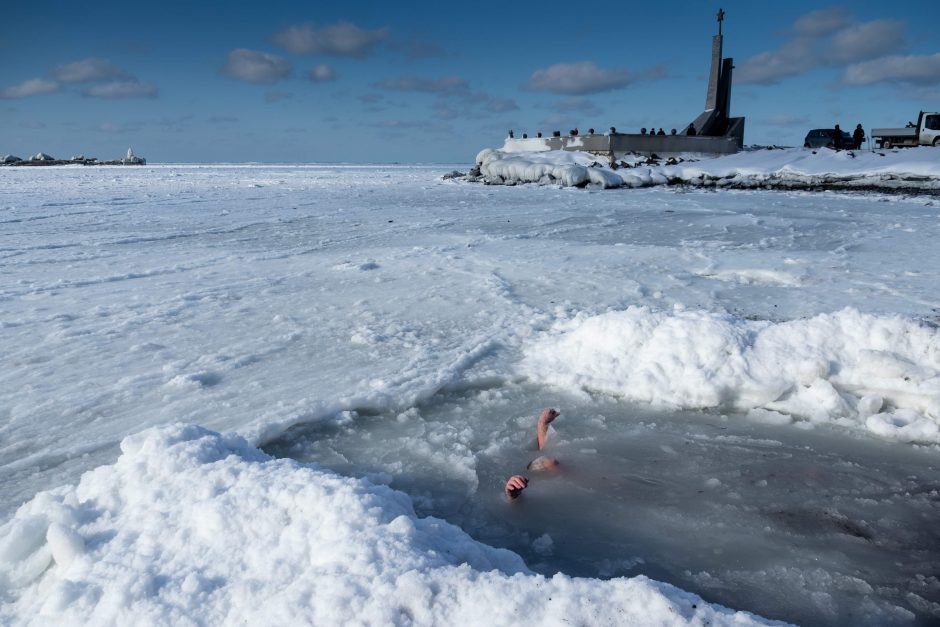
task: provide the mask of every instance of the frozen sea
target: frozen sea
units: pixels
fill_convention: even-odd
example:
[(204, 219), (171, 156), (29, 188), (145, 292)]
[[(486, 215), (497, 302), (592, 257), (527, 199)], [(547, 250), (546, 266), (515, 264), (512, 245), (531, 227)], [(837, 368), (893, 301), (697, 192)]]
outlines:
[[(940, 622), (940, 331), (940, 200), (930, 195), (711, 190), (671, 187), (608, 190), (485, 185), (440, 180), (447, 166), (171, 166), (3, 168), (0, 180), (0, 622), (120, 624), (134, 618), (158, 624), (281, 623), (561, 624), (566, 618), (601, 624), (763, 624), (764, 618), (808, 625), (925, 625)], [(561, 409), (549, 439), (561, 471), (529, 474), (531, 485), (516, 504), (502, 501), (502, 484), (534, 458), (535, 418), (548, 405)]]

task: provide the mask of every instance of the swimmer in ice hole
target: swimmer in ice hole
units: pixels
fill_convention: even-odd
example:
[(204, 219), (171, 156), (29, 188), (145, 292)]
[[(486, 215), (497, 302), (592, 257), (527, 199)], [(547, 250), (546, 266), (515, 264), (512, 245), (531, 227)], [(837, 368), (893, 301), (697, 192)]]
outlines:
[[(537, 425), (537, 437), (539, 451), (547, 445), (548, 425), (558, 417), (560, 412), (553, 408), (547, 408), (540, 414)], [(514, 475), (507, 482), (504, 489), (505, 494), (510, 501), (515, 500), (528, 485), (528, 478), (522, 475)], [(559, 466), (558, 460), (547, 456), (539, 456), (527, 465), (527, 469), (535, 471), (554, 470)]]

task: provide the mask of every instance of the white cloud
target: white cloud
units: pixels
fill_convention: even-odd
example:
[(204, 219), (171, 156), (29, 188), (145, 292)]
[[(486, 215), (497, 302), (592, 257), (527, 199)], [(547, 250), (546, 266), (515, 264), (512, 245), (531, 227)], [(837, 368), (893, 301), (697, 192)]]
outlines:
[(56, 91), (60, 88), (60, 84), (56, 81), (43, 78), (33, 78), (17, 85), (2, 89), (0, 89), (0, 98), (9, 99), (23, 98), (50, 93)]
[[(391, 91), (397, 91), (436, 94), (439, 99), (432, 105), (434, 117), (446, 120), (458, 118), (480, 118), (494, 113), (498, 114), (519, 109), (518, 104), (512, 99), (494, 97), (485, 92), (471, 90), (468, 82), (460, 76), (450, 76), (434, 79), (411, 76), (403, 76), (384, 80), (374, 86)], [(378, 101), (379, 97), (373, 95), (359, 98), (365, 103)]]
[(157, 95), (157, 89), (153, 84), (140, 82), (136, 80), (119, 81), (115, 81), (94, 85), (86, 89), (82, 92), (84, 96), (108, 99), (145, 98), (155, 98)]
[(782, 78), (798, 75), (810, 70), (819, 63), (814, 49), (815, 41), (807, 38), (802, 38), (790, 42), (778, 50), (764, 52), (744, 60), (736, 69), (734, 73), (734, 82), (741, 84), (775, 84)]
[(432, 105), (435, 117), (446, 120), (459, 118), (470, 119), (478, 119), (486, 117), (491, 114), (501, 114), (519, 109), (518, 105), (514, 100), (494, 97), (484, 92), (474, 92), (466, 90), (441, 94), (440, 98)]
[(60, 81), (69, 83), (90, 81), (121, 77), (127, 77), (126, 73), (106, 59), (96, 58), (88, 58), (57, 66), (51, 73), (53, 77)]
[(468, 86), (466, 80), (458, 76), (451, 76), (438, 79), (426, 79), (413, 76), (403, 76), (397, 78), (382, 80), (377, 86), (387, 90), (396, 91), (409, 91), (431, 93), (451, 93), (459, 91), (466, 90)]
[(593, 62), (585, 61), (576, 63), (557, 64), (545, 69), (536, 70), (523, 87), (532, 91), (544, 91), (562, 94), (584, 94), (604, 92), (621, 88), (634, 81), (637, 77), (628, 70), (607, 70), (597, 67)]
[(904, 83), (927, 86), (936, 85), (940, 80), (940, 52), (930, 55), (890, 56), (850, 65), (845, 71), (841, 82), (850, 85), (868, 85), (878, 83)]
[(328, 82), (336, 79), (336, 72), (332, 67), (326, 64), (319, 64), (310, 70), (308, 77), (311, 81), (318, 82)]
[(845, 7), (834, 7), (810, 12), (802, 16), (794, 23), (793, 30), (798, 37), (820, 38), (829, 35), (850, 24), (852, 19)]
[(894, 20), (876, 20), (870, 22), (855, 24), (844, 29), (835, 34), (827, 55), (835, 64), (856, 63), (872, 59), (901, 50), (905, 45), (904, 32), (905, 26), (902, 21)]
[(287, 76), (291, 70), (290, 64), (280, 57), (269, 53), (241, 48), (230, 51), (226, 61), (220, 71), (222, 74), (234, 79), (259, 84), (269, 84)]
[(748, 58), (739, 64), (735, 73), (735, 81), (741, 84), (774, 84), (785, 78), (803, 74), (820, 66), (840, 67), (873, 59), (902, 49), (905, 45), (904, 33), (905, 25), (901, 20), (875, 20), (867, 22), (856, 22), (843, 7), (809, 12), (799, 18), (792, 28), (793, 38), (778, 49), (763, 52)]
[(274, 36), (274, 42), (279, 46), (295, 54), (311, 54), (315, 53), (360, 58), (367, 56), (375, 44), (387, 38), (390, 30), (386, 27), (371, 31), (360, 28), (349, 22), (342, 21), (336, 24), (317, 30), (310, 24), (292, 26)]

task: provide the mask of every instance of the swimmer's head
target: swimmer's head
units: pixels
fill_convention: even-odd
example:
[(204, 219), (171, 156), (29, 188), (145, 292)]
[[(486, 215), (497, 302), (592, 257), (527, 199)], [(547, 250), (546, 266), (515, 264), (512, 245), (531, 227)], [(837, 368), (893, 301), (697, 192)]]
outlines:
[(532, 461), (527, 465), (527, 469), (535, 471), (547, 471), (556, 470), (560, 464), (558, 460), (554, 458), (545, 456), (540, 456)]

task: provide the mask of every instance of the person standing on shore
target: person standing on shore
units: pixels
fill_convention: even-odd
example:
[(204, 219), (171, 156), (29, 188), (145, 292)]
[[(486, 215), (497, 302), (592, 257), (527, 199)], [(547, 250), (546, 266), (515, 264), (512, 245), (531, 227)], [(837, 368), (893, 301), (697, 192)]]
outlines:
[(860, 149), (864, 141), (865, 137), (865, 133), (863, 129), (861, 124), (857, 124), (856, 128), (853, 133), (853, 147), (856, 151)]

